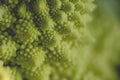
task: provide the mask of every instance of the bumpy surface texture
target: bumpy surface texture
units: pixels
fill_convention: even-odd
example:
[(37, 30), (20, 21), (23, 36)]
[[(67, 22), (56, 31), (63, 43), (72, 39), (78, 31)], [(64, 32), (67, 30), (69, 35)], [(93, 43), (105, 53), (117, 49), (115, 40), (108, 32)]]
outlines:
[[(86, 31), (87, 23), (92, 20), (90, 15), (93, 10), (94, 10), (95, 6), (93, 3), (94, 0), (0, 0), (0, 59), (3, 64), (4, 65), (0, 65), (0, 80), (78, 80), (80, 79), (77, 74), (78, 74), (74, 65), (75, 64), (73, 60), (72, 60), (74, 56), (75, 52), (73, 50), (80, 46), (83, 43), (88, 40), (85, 40), (86, 36)], [(3, 68), (5, 67), (3, 66), (8, 66), (9, 68), (8, 70)]]

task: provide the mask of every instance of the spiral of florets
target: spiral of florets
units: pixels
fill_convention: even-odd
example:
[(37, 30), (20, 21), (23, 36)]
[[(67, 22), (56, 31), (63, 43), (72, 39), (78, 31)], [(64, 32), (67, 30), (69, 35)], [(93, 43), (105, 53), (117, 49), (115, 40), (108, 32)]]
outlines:
[(23, 74), (24, 75), (26, 76), (24, 77), (30, 80), (49, 80), (50, 78), (49, 77), (51, 73), (51, 67), (50, 66), (45, 64), (46, 65), (44, 65), (40, 67), (36, 67), (30, 68), (29, 67), (26, 69), (22, 68), (21, 70)]
[[(84, 30), (85, 29), (87, 24), (90, 19), (90, 14), (93, 10), (95, 6), (94, 5), (92, 0), (1, 0), (2, 6), (0, 3), (0, 32), (3, 33), (8, 33), (7, 36), (0, 34), (0, 60), (3, 60), (5, 65), (9, 65), (13, 67), (17, 67), (16, 69), (20, 70), (21, 74), (23, 75), (23, 79), (32, 80), (59, 80), (61, 76), (63, 80), (68, 80), (68, 74), (70, 70), (65, 70), (68, 68), (72, 65), (71, 55), (73, 46), (74, 47), (78, 47), (76, 46), (81, 44), (79, 43), (85, 42), (81, 39), (83, 38), (85, 33)], [(59, 79), (55, 78), (53, 77), (58, 77)]]
[(18, 65), (21, 65), (21, 67), (26, 68), (30, 67), (28, 68), (32, 67), (30, 68), (36, 67), (34, 68), (39, 67), (43, 64), (43, 63), (45, 59), (45, 53), (40, 47), (36, 47), (32, 45), (22, 45), (20, 48), (16, 57), (16, 61)]
[(35, 26), (32, 22), (31, 20), (25, 20), (21, 19), (17, 22), (19, 23), (16, 25), (15, 34), (16, 32), (15, 37), (17, 42), (21, 42), (25, 44), (30, 43), (31, 43), (36, 40), (37, 40), (39, 35), (40, 35), (40, 33), (36, 27), (35, 29)]
[(11, 39), (6, 33), (2, 34), (1, 32), (0, 37), (0, 59), (6, 62), (7, 61), (12, 60), (10, 59), (16, 56), (16, 52), (17, 48), (16, 47), (16, 43), (13, 41)]
[(6, 5), (0, 5), (0, 30), (2, 30), (2, 31), (8, 28), (15, 22), (15, 18), (11, 13)]

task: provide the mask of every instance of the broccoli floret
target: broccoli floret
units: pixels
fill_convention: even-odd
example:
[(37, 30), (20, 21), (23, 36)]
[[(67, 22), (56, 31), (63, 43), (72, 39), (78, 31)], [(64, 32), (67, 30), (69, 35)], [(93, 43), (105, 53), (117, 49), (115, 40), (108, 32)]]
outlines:
[(7, 33), (0, 33), (0, 60), (4, 60), (2, 61), (7, 62), (12, 58), (14, 58), (16, 55), (17, 45), (16, 44)]

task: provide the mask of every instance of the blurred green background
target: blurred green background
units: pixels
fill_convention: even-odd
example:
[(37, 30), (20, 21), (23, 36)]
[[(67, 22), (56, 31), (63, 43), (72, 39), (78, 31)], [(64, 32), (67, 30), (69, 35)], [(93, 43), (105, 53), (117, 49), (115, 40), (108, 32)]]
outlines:
[[(95, 12), (94, 10), (93, 20), (91, 24), (90, 30), (92, 34), (96, 41), (94, 46), (98, 53), (99, 52), (105, 50), (107, 51), (103, 54), (106, 54), (111, 55), (111, 59), (113, 66), (116, 71), (117, 75), (119, 78), (119, 80), (120, 80), (120, 0), (96, 0), (95, 2), (97, 5)], [(99, 43), (99, 44), (97, 43), (98, 41)]]

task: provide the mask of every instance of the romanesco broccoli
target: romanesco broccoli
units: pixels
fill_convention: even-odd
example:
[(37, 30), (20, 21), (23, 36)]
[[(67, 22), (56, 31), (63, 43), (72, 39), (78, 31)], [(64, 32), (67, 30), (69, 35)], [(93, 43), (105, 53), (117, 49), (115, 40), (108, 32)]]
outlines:
[[(95, 49), (93, 48), (87, 47), (88, 51), (88, 52), (83, 49), (83, 44), (90, 40), (86, 39), (91, 39), (88, 34), (86, 27), (88, 26), (88, 24), (92, 19), (91, 14), (96, 7), (95, 3), (94, 5), (94, 0), (0, 0), (0, 80), (105, 80), (109, 79), (110, 80), (114, 80), (107, 77), (110, 75), (106, 73), (108, 76), (104, 77), (102, 72), (98, 71), (98, 74), (96, 70), (101, 69), (101, 65), (105, 64), (106, 63), (96, 65), (100, 65), (100, 69), (99, 66), (94, 66), (95, 63), (99, 62), (99, 57), (95, 58), (96, 62), (92, 59), (95, 55), (93, 54), (97, 52), (91, 51)], [(94, 63), (90, 64), (90, 61)]]
[[(0, 59), (3, 63), (3, 65), (10, 67), (10, 70), (14, 72), (13, 67), (15, 67), (22, 77), (21, 79), (24, 80), (68, 80), (70, 76), (68, 72), (68, 71), (72, 68), (68, 69), (73, 65), (72, 58), (72, 48), (77, 47), (83, 42), (83, 38), (86, 33), (84, 32), (87, 24), (90, 19), (90, 13), (94, 10), (95, 6), (93, 2), (93, 0), (0, 0)], [(5, 76), (9, 75), (10, 76), (15, 76), (11, 73), (8, 74), (3, 68), (4, 72), (0, 72), (1, 74), (5, 72)], [(13, 79), (9, 77), (6, 77), (9, 79), (3, 79), (5, 78), (2, 74), (0, 76), (4, 77), (2, 80), (16, 80), (18, 79)]]

